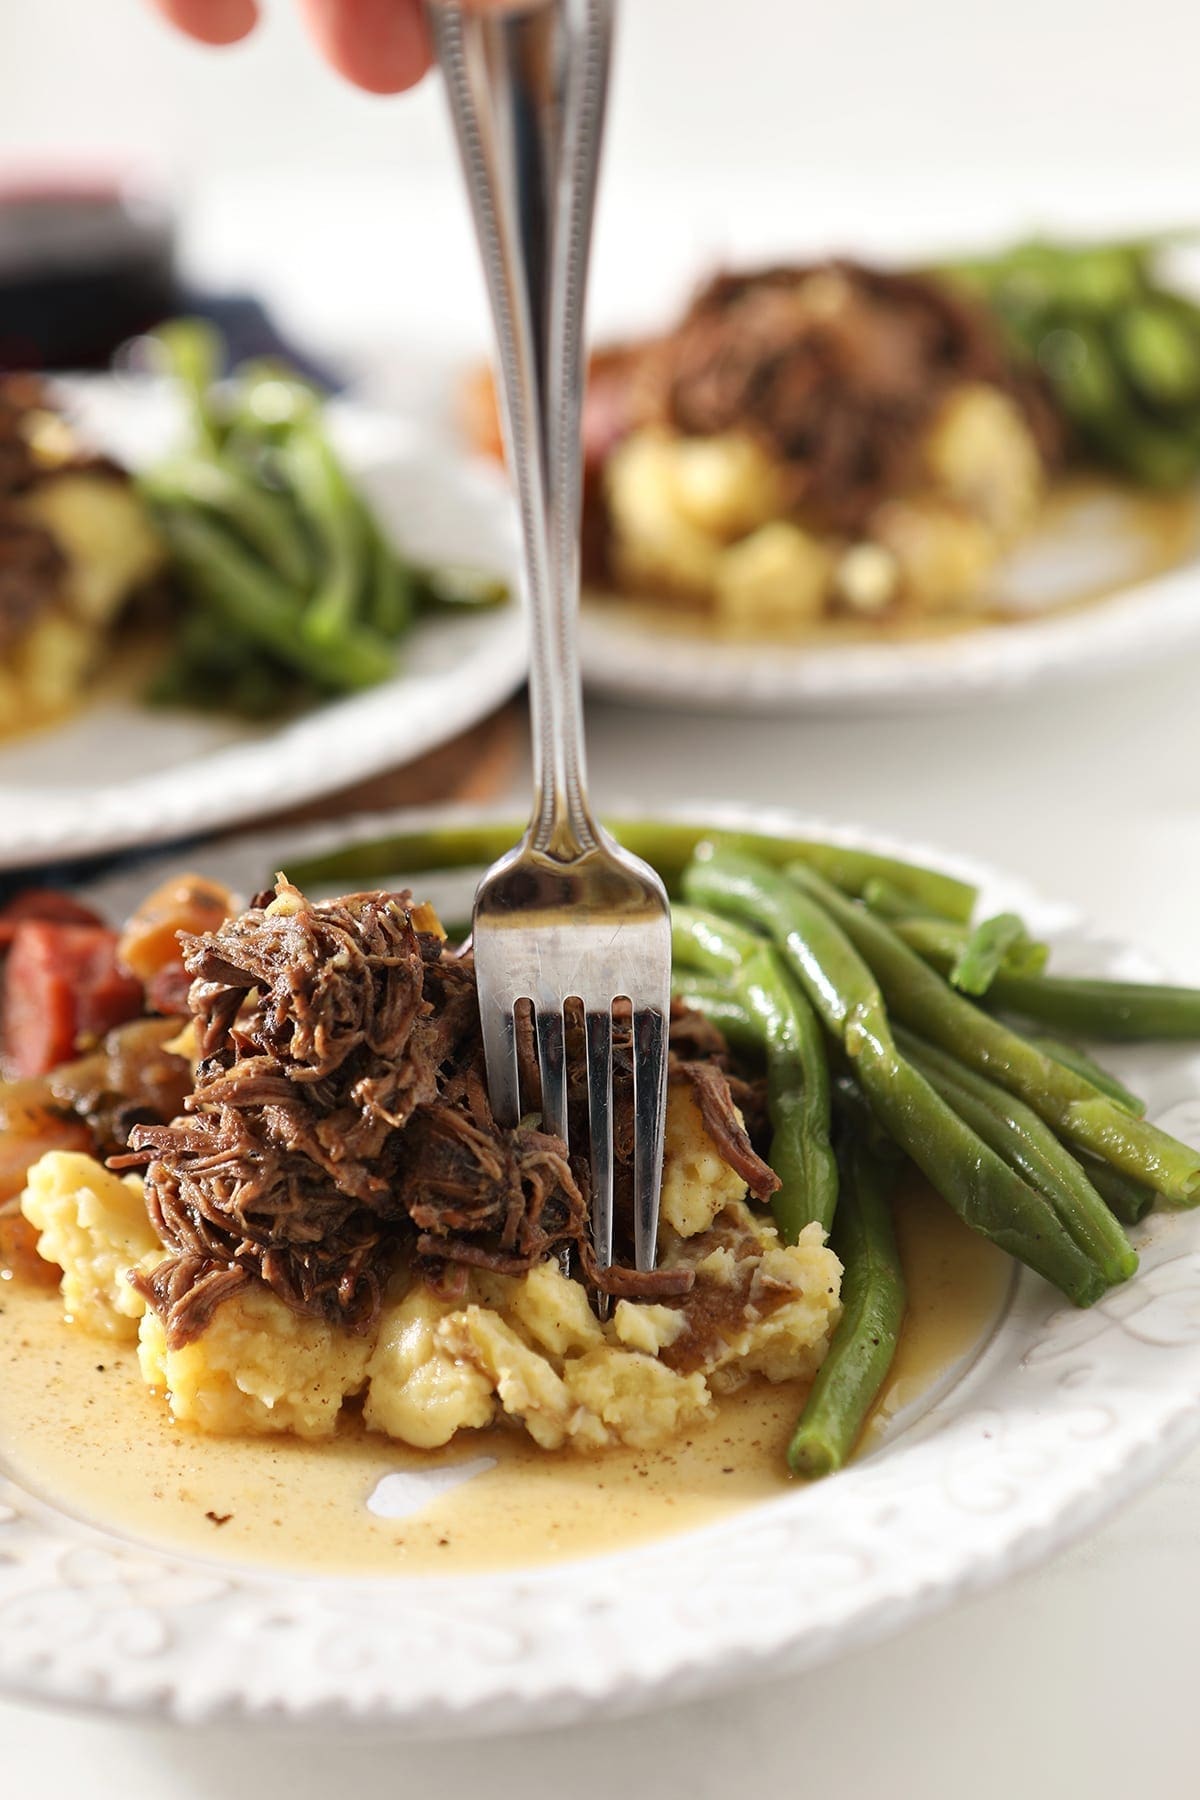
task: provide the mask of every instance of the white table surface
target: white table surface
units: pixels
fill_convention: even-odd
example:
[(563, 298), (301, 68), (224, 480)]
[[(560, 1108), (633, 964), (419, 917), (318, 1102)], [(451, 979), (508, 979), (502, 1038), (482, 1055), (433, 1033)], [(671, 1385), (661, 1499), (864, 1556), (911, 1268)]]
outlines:
[[(1195, 1621), (1200, 1617), (1200, 1453), (1098, 1531), (1040, 1570), (819, 1672), (625, 1723), (484, 1743), (418, 1747), (206, 1731), (200, 1735), (45, 1714), (0, 1704), (2, 1790), (23, 1800), (100, 1799), (150, 1792), (164, 1800), (205, 1800), (257, 1792), (303, 1800), (337, 1793), (487, 1796), (492, 1800), (607, 1800), (624, 1786), (658, 1797), (797, 1794), (816, 1778), (849, 1800), (872, 1794), (933, 1800), (1011, 1800), (1014, 1795), (1117, 1800), (1131, 1793), (1192, 1800), (1200, 1787)], [(1106, 930), (1138, 938), (1179, 975), (1200, 981), (1200, 944), (1193, 927), (1200, 863), (1196, 770), (1200, 763), (1199, 657), (1128, 682), (919, 718), (716, 721), (597, 704), (591, 710), (593, 777), (600, 801), (719, 797), (792, 804), (959, 848), (1002, 864), (1088, 910)]]

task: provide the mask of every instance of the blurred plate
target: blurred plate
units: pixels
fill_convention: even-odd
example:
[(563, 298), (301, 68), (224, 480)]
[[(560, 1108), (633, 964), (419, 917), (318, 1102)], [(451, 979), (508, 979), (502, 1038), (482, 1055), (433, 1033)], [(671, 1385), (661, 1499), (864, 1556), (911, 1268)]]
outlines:
[[(319, 706), (279, 726), (143, 706), (136, 695), (146, 672), (102, 674), (86, 703), (54, 726), (0, 743), (0, 868), (36, 864), (179, 838), (294, 806), (411, 761), (457, 735), (498, 707), (521, 684), (526, 668), (525, 627), (518, 604), (494, 611), (420, 622), (403, 648), (400, 672), (377, 688)], [(338, 402), (330, 408), (330, 431), (399, 543), (419, 559), (474, 563), (512, 574), (514, 537), (506, 486), (498, 473), (451, 456), (394, 418)], [(180, 428), (170, 397), (152, 382), (100, 378), (63, 383), (65, 395), (89, 440), (136, 469), (169, 448)]]
[(1091, 678), (1149, 663), (1200, 643), (1200, 499), (1157, 500), (1098, 483), (1067, 494), (1009, 556), (992, 585), (1004, 622), (958, 623), (901, 631), (861, 622), (844, 630), (779, 641), (719, 635), (700, 621), (625, 599), (595, 598), (583, 608), (581, 654), (588, 686), (619, 698), (684, 708), (732, 712), (898, 710), (938, 704), (965, 704), (1053, 682)]

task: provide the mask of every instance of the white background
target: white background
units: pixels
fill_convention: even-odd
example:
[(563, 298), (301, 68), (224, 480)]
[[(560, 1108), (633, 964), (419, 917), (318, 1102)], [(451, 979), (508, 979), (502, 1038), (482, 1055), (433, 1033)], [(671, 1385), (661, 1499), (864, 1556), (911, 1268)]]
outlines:
[[(1102, 227), (1200, 218), (1200, 10), (1172, 0), (1011, 0), (991, 11), (945, 0), (804, 7), (795, 0), (626, 0), (595, 285), (600, 323), (647, 315), (714, 254), (836, 244), (931, 247), (1032, 220)], [(624, 1787), (662, 1797), (795, 1794), (816, 1783), (847, 1800), (871, 1793), (933, 1800), (1196, 1795), (1200, 1758), (1194, 1641), (1200, 1610), (1200, 1458), (1047, 1569), (818, 1674), (649, 1720), (491, 1746), (407, 1749), (188, 1736), (50, 1717), (0, 1705), (0, 1753), (5, 1789), (31, 1800), (155, 1793), (182, 1800), (255, 1790), (307, 1799), (339, 1792), (600, 1798)], [(291, 325), (347, 352), (372, 392), (427, 399), (425, 376), (483, 337), (480, 296), (435, 88), (400, 103), (353, 96), (316, 65), (282, 0), (255, 45), (218, 55), (176, 43), (131, 0), (0, 0), (0, 171), (47, 159), (119, 160), (172, 185), (182, 201), (188, 269), (199, 279), (253, 284)], [(592, 708), (593, 761), (602, 799), (725, 797), (785, 802), (951, 845), (1009, 866), (1200, 981), (1197, 664), (1187, 661), (1123, 684), (960, 714), (883, 721), (664, 721), (609, 705)]]
[[(793, 0), (623, 0), (594, 286), (597, 322), (649, 311), (719, 251), (881, 243), (930, 247), (985, 236), (996, 226), (1046, 221), (1104, 226), (1200, 218), (1199, 9), (1178, 0), (1010, 0), (990, 9), (953, 0), (852, 0), (819, 5)], [(189, 266), (207, 278), (250, 279), (303, 328), (371, 347), (482, 335), (482, 306), (467, 229), (455, 189), (421, 179), (446, 175), (450, 145), (435, 84), (401, 101), (354, 94), (316, 61), (289, 0), (263, 0), (267, 23), (246, 45), (214, 52), (177, 40), (141, 0), (0, 0), (0, 169), (51, 161), (122, 166), (171, 185), (185, 203)]]
[[(623, 0), (614, 122), (614, 171), (720, 164), (752, 172), (780, 160), (803, 188), (833, 166), (858, 161), (886, 180), (946, 162), (1010, 169), (1091, 168), (1094, 158), (1151, 171), (1195, 161), (1200, 142), (1194, 80), (1200, 32), (1194, 9), (1174, 0), (1011, 0), (990, 10), (952, 0), (846, 0), (824, 7), (791, 0)], [(0, 13), (0, 150), (113, 150), (172, 160), (182, 170), (268, 166), (365, 169), (441, 161), (445, 140), (432, 94), (404, 104), (355, 98), (316, 67), (286, 0), (263, 0), (270, 23), (256, 41), (231, 51), (200, 53), (173, 43), (137, 0), (5, 0)]]

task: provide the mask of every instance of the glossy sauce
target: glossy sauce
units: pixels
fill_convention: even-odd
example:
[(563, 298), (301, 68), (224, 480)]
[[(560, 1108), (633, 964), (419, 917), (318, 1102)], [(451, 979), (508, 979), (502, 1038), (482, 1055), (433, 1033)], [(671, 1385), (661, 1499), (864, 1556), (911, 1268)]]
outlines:
[[(177, 1425), (138, 1377), (135, 1351), (64, 1326), (56, 1293), (0, 1281), (0, 1465), (65, 1510), (132, 1537), (235, 1561), (280, 1564), (312, 1571), (405, 1574), (447, 1573), (541, 1563), (617, 1549), (719, 1519), (785, 1492), (784, 1449), (804, 1397), (802, 1388), (756, 1383), (722, 1402), (714, 1419), (665, 1450), (649, 1453), (620, 1450), (597, 1456), (541, 1452), (514, 1430), (479, 1433), (434, 1456), (403, 1449), (349, 1421), (333, 1440), (312, 1444), (289, 1438), (215, 1439)], [(928, 1191), (916, 1186), (903, 1196), (898, 1219), (910, 1296), (908, 1318), (893, 1372), (862, 1446), (866, 1454), (913, 1407), (939, 1391), (987, 1339), (1005, 1304), (1013, 1270), (1009, 1259), (969, 1232)], [(385, 1475), (475, 1462), (494, 1457), (496, 1465), (402, 1518), (381, 1518), (367, 1510), (367, 1500)]]

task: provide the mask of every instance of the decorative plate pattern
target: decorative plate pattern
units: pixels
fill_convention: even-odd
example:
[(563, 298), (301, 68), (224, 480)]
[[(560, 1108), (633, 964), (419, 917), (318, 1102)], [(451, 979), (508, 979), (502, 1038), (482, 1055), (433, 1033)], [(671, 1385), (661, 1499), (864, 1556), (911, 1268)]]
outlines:
[[(970, 1373), (911, 1425), (840, 1476), (675, 1539), (550, 1570), (458, 1577), (362, 1581), (247, 1571), (130, 1542), (60, 1513), (0, 1476), (0, 1687), (32, 1698), (188, 1720), (311, 1721), (334, 1727), (369, 1724), (420, 1737), (510, 1729), (633, 1710), (772, 1672), (814, 1665), (1002, 1578), (1069, 1540), (1152, 1479), (1200, 1436), (1200, 1214), (1161, 1213), (1138, 1232), (1141, 1274), (1088, 1313), (1075, 1312), (1038, 1280), (1022, 1274), (1006, 1317)], [(987, 871), (949, 862), (983, 882), (988, 904), (1016, 906), (1059, 946), (1061, 962), (1137, 977), (1148, 972), (1134, 955), (1091, 939), (1071, 916)], [(1151, 1113), (1183, 1136), (1200, 1141), (1200, 1059), (1146, 1052), (1109, 1057), (1148, 1098)], [(313, 849), (326, 832), (211, 851), (202, 861), (250, 884), (293, 851)], [(823, 827), (782, 815), (712, 809), (700, 815), (730, 825), (811, 833)], [(934, 860), (930, 851), (869, 840), (881, 848)], [(111, 902), (126, 898), (112, 883), (101, 894)]]

